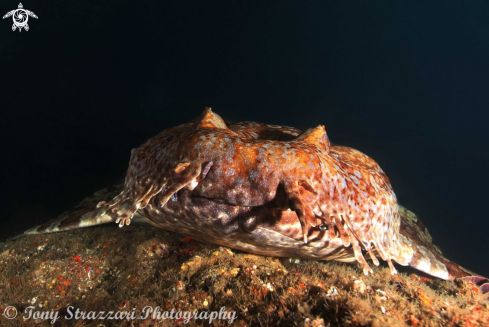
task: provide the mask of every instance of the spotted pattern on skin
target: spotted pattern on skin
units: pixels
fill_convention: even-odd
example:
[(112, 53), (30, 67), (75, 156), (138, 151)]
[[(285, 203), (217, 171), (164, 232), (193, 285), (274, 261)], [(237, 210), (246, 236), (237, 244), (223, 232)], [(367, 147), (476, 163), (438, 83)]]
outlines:
[[(321, 225), (327, 226), (331, 239), (340, 238), (344, 247), (352, 246), (356, 259), (362, 264), (365, 273), (372, 272), (362, 253), (362, 247), (369, 253), (375, 264), (380, 263), (375, 259), (374, 250), (389, 263), (392, 273), (397, 273), (391, 261), (398, 251), (396, 242), (399, 231), (399, 217), (395, 195), (385, 174), (373, 160), (358, 151), (344, 147), (331, 147), (323, 125), (303, 131), (288, 127), (248, 122), (227, 126), (220, 116), (207, 109), (194, 124), (182, 125), (162, 132), (132, 152), (124, 190), (112, 201), (98, 204), (114, 213), (123, 205), (129, 203), (129, 209), (118, 218), (119, 226), (128, 225), (135, 211), (146, 207), (151, 199), (158, 195), (160, 208), (166, 206), (169, 200), (176, 201), (175, 195), (179, 190), (188, 189), (198, 196), (220, 200), (228, 204), (246, 207), (262, 206), (273, 201), (277, 196), (277, 190), (283, 189), (286, 198), (284, 210), (290, 208), (296, 213), (301, 226), (303, 239), (307, 245), (309, 231)], [(364, 175), (369, 178), (356, 178)]]

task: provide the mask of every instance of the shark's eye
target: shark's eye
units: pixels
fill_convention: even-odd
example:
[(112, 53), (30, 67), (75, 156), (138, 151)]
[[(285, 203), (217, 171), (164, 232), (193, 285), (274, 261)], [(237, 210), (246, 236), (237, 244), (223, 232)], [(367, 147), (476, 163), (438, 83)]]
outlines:
[(324, 232), (324, 230), (328, 230), (328, 226), (323, 224), (324, 225), (320, 225), (318, 226), (319, 230), (323, 230)]

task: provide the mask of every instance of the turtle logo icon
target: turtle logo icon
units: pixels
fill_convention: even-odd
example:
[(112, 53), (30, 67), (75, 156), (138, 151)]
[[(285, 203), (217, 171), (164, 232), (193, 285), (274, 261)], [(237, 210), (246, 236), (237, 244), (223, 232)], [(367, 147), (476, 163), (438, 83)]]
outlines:
[(23, 27), (27, 32), (29, 29), (29, 25), (27, 24), (28, 20), (29, 15), (30, 16), (37, 19), (39, 17), (32, 12), (28, 10), (23, 9), (23, 7), (22, 3), (19, 3), (18, 8), (11, 11), (10, 11), (3, 16), (3, 19), (7, 18), (11, 16), (13, 17), (13, 21), (14, 23), (12, 26), (12, 31), (14, 31), (18, 28), (20, 33), (22, 29)]

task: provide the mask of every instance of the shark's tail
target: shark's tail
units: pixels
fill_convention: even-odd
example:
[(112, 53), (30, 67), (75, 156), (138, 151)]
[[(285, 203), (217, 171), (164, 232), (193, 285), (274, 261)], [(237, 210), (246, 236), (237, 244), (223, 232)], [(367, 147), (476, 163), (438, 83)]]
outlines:
[(403, 265), (407, 265), (430, 275), (446, 280), (463, 279), (469, 280), (480, 286), (483, 293), (489, 292), (489, 280), (475, 273), (452, 262), (444, 257), (440, 249), (432, 243), (432, 238), (427, 229), (417, 216), (412, 212), (399, 205), (399, 213), (401, 218), (399, 246), (399, 253), (395, 261)]
[(64, 231), (115, 222), (117, 218), (117, 214), (110, 212), (100, 215), (97, 205), (100, 201), (105, 201), (112, 200), (123, 188), (123, 184), (118, 184), (118, 185), (101, 190), (95, 193), (91, 196), (85, 199), (72, 210), (64, 212), (57, 218), (25, 231), (23, 235), (51, 233)]

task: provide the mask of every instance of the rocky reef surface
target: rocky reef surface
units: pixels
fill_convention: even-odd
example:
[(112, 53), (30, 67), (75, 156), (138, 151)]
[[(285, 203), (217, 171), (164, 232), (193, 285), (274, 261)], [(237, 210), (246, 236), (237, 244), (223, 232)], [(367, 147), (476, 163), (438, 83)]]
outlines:
[(132, 226), (121, 228), (111, 225), (54, 234), (34, 235), (0, 243), (0, 326), (260, 326), (489, 326), (489, 294), (483, 295), (475, 285), (469, 282), (449, 282), (421, 275), (414, 271), (402, 268), (399, 275), (391, 276), (386, 266), (374, 267), (374, 275), (364, 276), (359, 265), (333, 262), (323, 262), (259, 256), (198, 242), (182, 235), (147, 226)]

